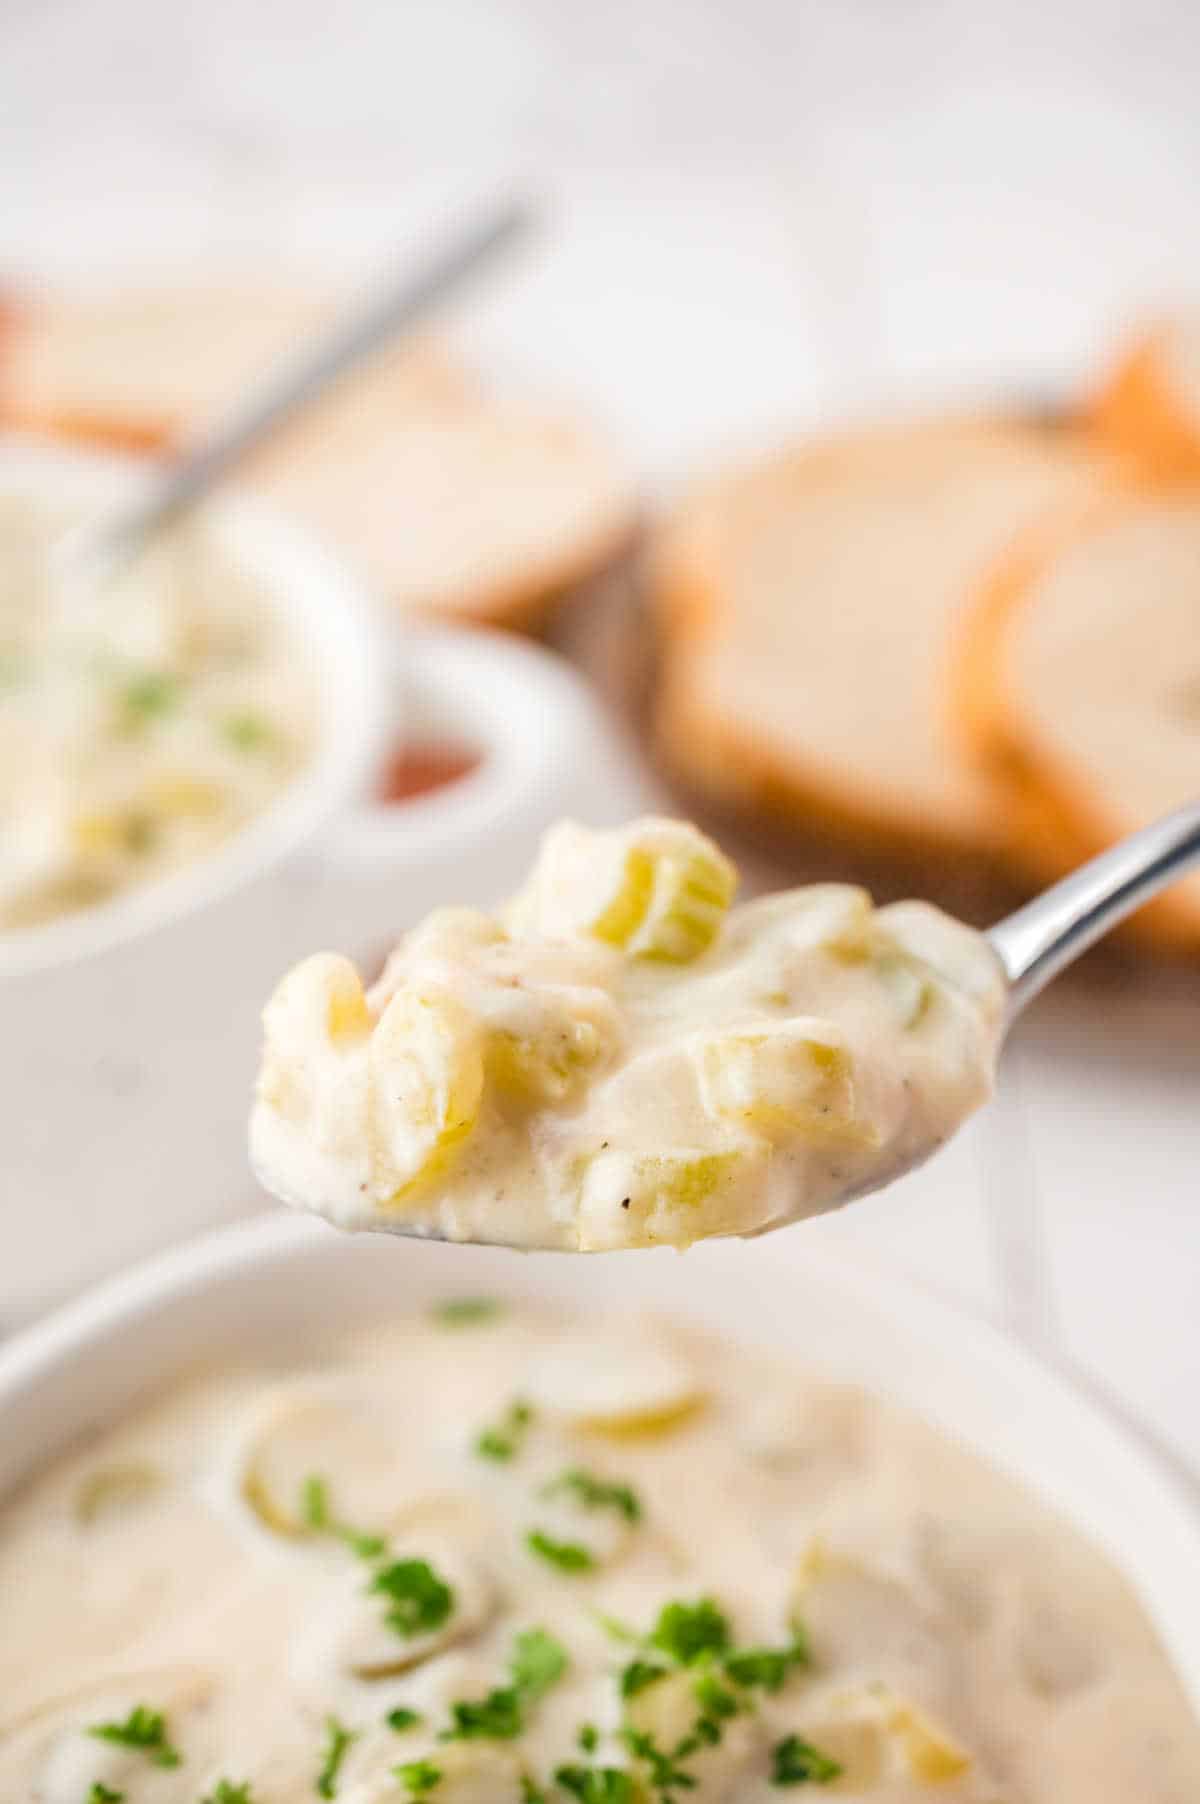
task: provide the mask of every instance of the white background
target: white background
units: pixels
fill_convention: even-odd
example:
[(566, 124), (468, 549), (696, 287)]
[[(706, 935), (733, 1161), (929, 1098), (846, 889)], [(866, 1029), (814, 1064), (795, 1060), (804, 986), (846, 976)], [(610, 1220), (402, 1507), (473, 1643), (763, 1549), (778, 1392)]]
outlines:
[[(107, 275), (269, 270), (334, 282), (386, 265), (443, 206), (515, 181), (542, 196), (547, 224), (537, 248), (459, 317), (468, 345), (496, 367), (574, 390), (614, 427), (649, 486), (662, 490), (729, 450), (794, 426), (961, 390), (1023, 398), (1066, 394), (1101, 366), (1113, 331), (1148, 304), (1200, 290), (1200, 9), (1187, 0), (1054, 4), (630, 0), (476, 0), (332, 6), (328, 0), (0, 0), (0, 265), (13, 280), (103, 283)], [(916, 1180), (810, 1232), (869, 1244), (977, 1306), (1017, 1314), (1044, 1337), (1056, 1310), (1066, 1346), (1200, 1466), (1199, 1001), (1169, 987), (1136, 1007), (1099, 998), (1049, 1004), (1024, 1032), (1000, 1114)], [(988, 1171), (1018, 1224), (1016, 1281), (1004, 1305), (982, 1197)], [(779, 1240), (779, 1257), (803, 1258), (802, 1233)], [(1045, 1241), (1048, 1269), (1031, 1259), (1031, 1231)]]

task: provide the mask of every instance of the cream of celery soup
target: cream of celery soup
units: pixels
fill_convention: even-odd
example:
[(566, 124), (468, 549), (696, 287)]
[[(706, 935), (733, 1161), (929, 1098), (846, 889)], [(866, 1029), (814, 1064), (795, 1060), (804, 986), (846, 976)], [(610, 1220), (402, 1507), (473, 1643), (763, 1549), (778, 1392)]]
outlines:
[(444, 908), (407, 934), (369, 992), (348, 958), (328, 953), (305, 960), (284, 979), (265, 1011), (265, 1047), (251, 1131), (252, 1160), (265, 1185), (283, 1199), (324, 1213), (338, 1224), (530, 1246), (596, 1250), (753, 1233), (833, 1206), (878, 1185), (932, 1153), (989, 1094), (1003, 1014), (1004, 977), (984, 938), (924, 903), (875, 908), (863, 889), (827, 883), (730, 907), (737, 876), (715, 845), (688, 824), (649, 818), (610, 833), (564, 824), (549, 833), (527, 887), (500, 913)]
[(100, 903), (205, 856), (265, 809), (310, 756), (315, 720), (315, 673), (305, 649), (288, 633), (246, 572), (197, 525), (180, 529), (144, 550), (124, 573), (87, 595), (55, 578), (49, 549), (72, 517), (21, 496), (0, 496), (0, 931), (23, 928)]
[(1200, 1733), (1153, 1633), (1123, 1579), (1089, 1544), (985, 1464), (884, 1403), (695, 1334), (639, 1319), (605, 1319), (586, 1327), (474, 1296), (395, 1323), (308, 1369), (242, 1370), (196, 1378), (55, 1465), (0, 1511), (0, 1796), (9, 1804), (406, 1804), (762, 1804), (793, 1793), (880, 1804), (1195, 1804), (1200, 1795)]

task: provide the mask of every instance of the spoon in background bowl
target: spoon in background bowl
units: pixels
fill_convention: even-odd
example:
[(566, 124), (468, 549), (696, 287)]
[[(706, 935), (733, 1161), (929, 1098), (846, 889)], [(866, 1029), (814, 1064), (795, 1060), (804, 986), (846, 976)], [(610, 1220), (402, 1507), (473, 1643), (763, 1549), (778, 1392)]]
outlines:
[(286, 976), (265, 1010), (266, 1046), (251, 1130), (252, 1162), (269, 1191), (345, 1227), (530, 1248), (593, 1251), (757, 1234), (881, 1188), (928, 1158), (989, 1095), (997, 1055), (1008, 1027), (1047, 982), (1117, 922), (1200, 862), (1200, 803), (1191, 804), (1101, 855), (981, 935), (920, 902), (875, 909), (863, 890), (827, 884), (757, 899), (727, 914), (737, 875), (714, 844), (685, 823), (648, 818), (606, 835), (565, 823), (547, 836), (529, 884), (499, 914), (443, 908), (406, 936), (369, 994), (348, 958), (318, 953)]
[(103, 591), (156, 535), (198, 503), (244, 458), (296, 414), (320, 399), (326, 390), (400, 334), (414, 326), (526, 231), (531, 219), (526, 207), (512, 200), (490, 210), (432, 251), (415, 269), (407, 265), (307, 350), (238, 406), (199, 443), (184, 452), (152, 479), (145, 493), (121, 511), (87, 519), (65, 530), (50, 552), (51, 576), (65, 607), (80, 616), (90, 612), (102, 620)]

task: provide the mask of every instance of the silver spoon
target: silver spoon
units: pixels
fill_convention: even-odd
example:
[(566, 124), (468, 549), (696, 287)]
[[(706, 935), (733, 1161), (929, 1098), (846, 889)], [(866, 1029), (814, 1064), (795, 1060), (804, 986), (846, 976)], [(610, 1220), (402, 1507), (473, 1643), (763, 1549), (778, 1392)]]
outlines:
[(51, 571), (64, 592), (83, 599), (129, 563), (154, 535), (205, 496), (235, 464), (284, 423), (396, 335), (415, 324), (524, 231), (530, 218), (524, 205), (510, 201), (486, 213), (417, 266), (389, 279), (370, 299), (241, 404), (202, 441), (173, 461), (143, 492), (121, 510), (86, 520), (64, 532), (51, 551)]
[(1119, 842), (991, 928), (986, 936), (1000, 960), (1009, 984), (1007, 1019), (1010, 1023), (1060, 971), (1132, 912), (1200, 864), (1200, 802), (1192, 802)]

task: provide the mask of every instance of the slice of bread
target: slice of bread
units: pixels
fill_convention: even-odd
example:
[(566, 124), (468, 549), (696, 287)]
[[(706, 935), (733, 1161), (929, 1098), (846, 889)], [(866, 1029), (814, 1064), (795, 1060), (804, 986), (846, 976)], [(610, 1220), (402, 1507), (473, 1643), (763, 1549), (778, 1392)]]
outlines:
[[(1009, 795), (1015, 849), (1036, 878), (1053, 879), (1122, 836), (1200, 794), (1200, 500), (1177, 494), (1128, 493), (1067, 516), (1016, 545), (982, 590), (961, 639), (955, 694), (962, 728), (980, 771)], [(1200, 878), (1191, 878), (1144, 909), (1129, 924), (1130, 935), (1160, 949), (1195, 951), (1200, 945)]]
[(657, 726), (667, 757), (679, 776), (713, 797), (782, 815), (817, 833), (923, 858), (930, 851), (1001, 860), (1010, 839), (993, 791), (962, 758), (946, 712), (951, 635), (973, 585), (1018, 529), (1045, 511), (1099, 490), (1105, 465), (1063, 435), (1003, 422), (952, 420), (883, 429), (799, 447), (705, 488), (684, 505), (655, 548), (652, 585), (665, 641)]
[[(253, 390), (262, 377), (302, 351), (336, 316), (331, 300), (292, 289), (256, 283), (176, 292), (123, 289), (85, 299), (31, 294), (10, 296), (0, 327), (0, 413), (6, 422), (32, 430), (148, 449), (170, 449), (198, 436)], [(478, 400), (478, 386), (438, 348), (426, 343), (383, 350), (364, 378), (353, 378), (325, 404), (331, 420), (362, 408), (366, 396), (372, 409), (455, 406)]]
[[(631, 484), (609, 448), (586, 427), (541, 410), (496, 401), (444, 350), (424, 341), (384, 350), (263, 447), (238, 476), (305, 520), (351, 557), (380, 594), (404, 609), (450, 613), (501, 624), (529, 625), (548, 603), (601, 568), (627, 540), (634, 519)], [(124, 292), (90, 301), (12, 300), (0, 316), (0, 425), (126, 449), (168, 452), (194, 439), (301, 349), (335, 316), (335, 302), (257, 284), (239, 289), (150, 294)]]
[(1127, 348), (1090, 409), (1090, 422), (1102, 441), (1137, 459), (1151, 478), (1166, 482), (1200, 482), (1200, 309), (1161, 320), (1146, 328)]

